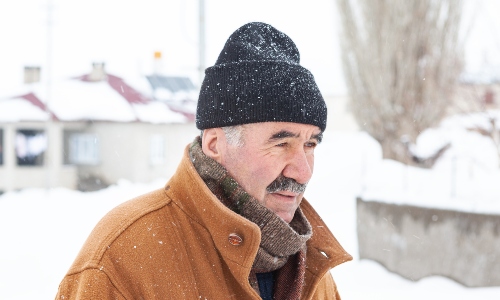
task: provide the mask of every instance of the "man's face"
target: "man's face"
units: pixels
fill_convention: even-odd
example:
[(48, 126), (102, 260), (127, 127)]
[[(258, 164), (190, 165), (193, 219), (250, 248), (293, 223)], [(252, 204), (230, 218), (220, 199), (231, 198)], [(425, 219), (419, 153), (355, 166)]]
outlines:
[(264, 122), (244, 125), (243, 137), (243, 145), (234, 145), (224, 142), (220, 148), (220, 163), (227, 169), (229, 173), (243, 188), (247, 192), (266, 207), (274, 212), (288, 223), (293, 219), (294, 214), (302, 199), (305, 187), (312, 175), (314, 164), (314, 149), (321, 140), (321, 132), (318, 126), (284, 122)]

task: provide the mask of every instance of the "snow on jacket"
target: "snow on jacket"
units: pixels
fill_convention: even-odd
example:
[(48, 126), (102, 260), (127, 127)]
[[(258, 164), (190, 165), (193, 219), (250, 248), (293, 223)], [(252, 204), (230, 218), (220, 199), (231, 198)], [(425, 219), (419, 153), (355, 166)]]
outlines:
[[(187, 147), (183, 158), (176, 172), (164, 188), (143, 195), (122, 204), (109, 212), (97, 225), (88, 238), (70, 269), (60, 284), (56, 299), (261, 299), (249, 283), (248, 277), (260, 243), (260, 230), (258, 226), (228, 209), (213, 195), (200, 177), (190, 161)], [(337, 289), (329, 270), (338, 264), (353, 259), (343, 249), (305, 198), (300, 206), (313, 228), (313, 236), (307, 243), (306, 271), (302, 299), (340, 299)]]

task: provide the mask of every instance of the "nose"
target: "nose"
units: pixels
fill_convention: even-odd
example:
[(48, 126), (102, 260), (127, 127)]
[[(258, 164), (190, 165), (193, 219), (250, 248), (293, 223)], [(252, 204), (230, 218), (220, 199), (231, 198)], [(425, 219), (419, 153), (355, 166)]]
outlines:
[(305, 153), (304, 149), (298, 149), (289, 156), (288, 162), (283, 171), (283, 176), (294, 179), (299, 183), (304, 184), (308, 182), (312, 177), (314, 161), (314, 156)]

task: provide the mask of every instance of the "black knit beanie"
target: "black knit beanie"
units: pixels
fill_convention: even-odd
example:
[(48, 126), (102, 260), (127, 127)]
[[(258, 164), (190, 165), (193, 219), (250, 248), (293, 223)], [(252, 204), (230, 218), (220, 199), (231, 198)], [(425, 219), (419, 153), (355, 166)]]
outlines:
[(297, 47), (289, 37), (268, 24), (255, 22), (247, 24), (239, 28), (229, 37), (214, 66), (205, 69), (205, 76), (201, 89), (197, 106), (196, 123), (198, 129), (203, 129), (261, 122), (290, 122), (315, 125), (324, 131), (326, 127), (327, 111), (325, 102), (315, 82), (313, 75), (306, 69), (299, 65), (300, 57)]

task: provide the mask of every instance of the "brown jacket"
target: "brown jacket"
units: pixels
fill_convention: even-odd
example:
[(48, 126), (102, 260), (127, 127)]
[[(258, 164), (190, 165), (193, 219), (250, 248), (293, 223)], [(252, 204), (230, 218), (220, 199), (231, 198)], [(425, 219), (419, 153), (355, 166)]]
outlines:
[[(248, 282), (249, 273), (260, 243), (260, 230), (258, 226), (225, 207), (208, 189), (189, 160), (186, 147), (186, 152), (176, 172), (164, 188), (154, 191), (131, 200), (110, 211), (97, 225), (87, 240), (61, 284), (56, 299), (261, 299)], [(352, 258), (343, 249), (307, 201), (302, 200), (301, 208), (313, 227), (313, 236), (308, 242), (305, 281), (302, 299), (340, 299), (329, 269)], [(238, 235), (242, 240), (240, 244), (230, 242), (228, 237)]]

